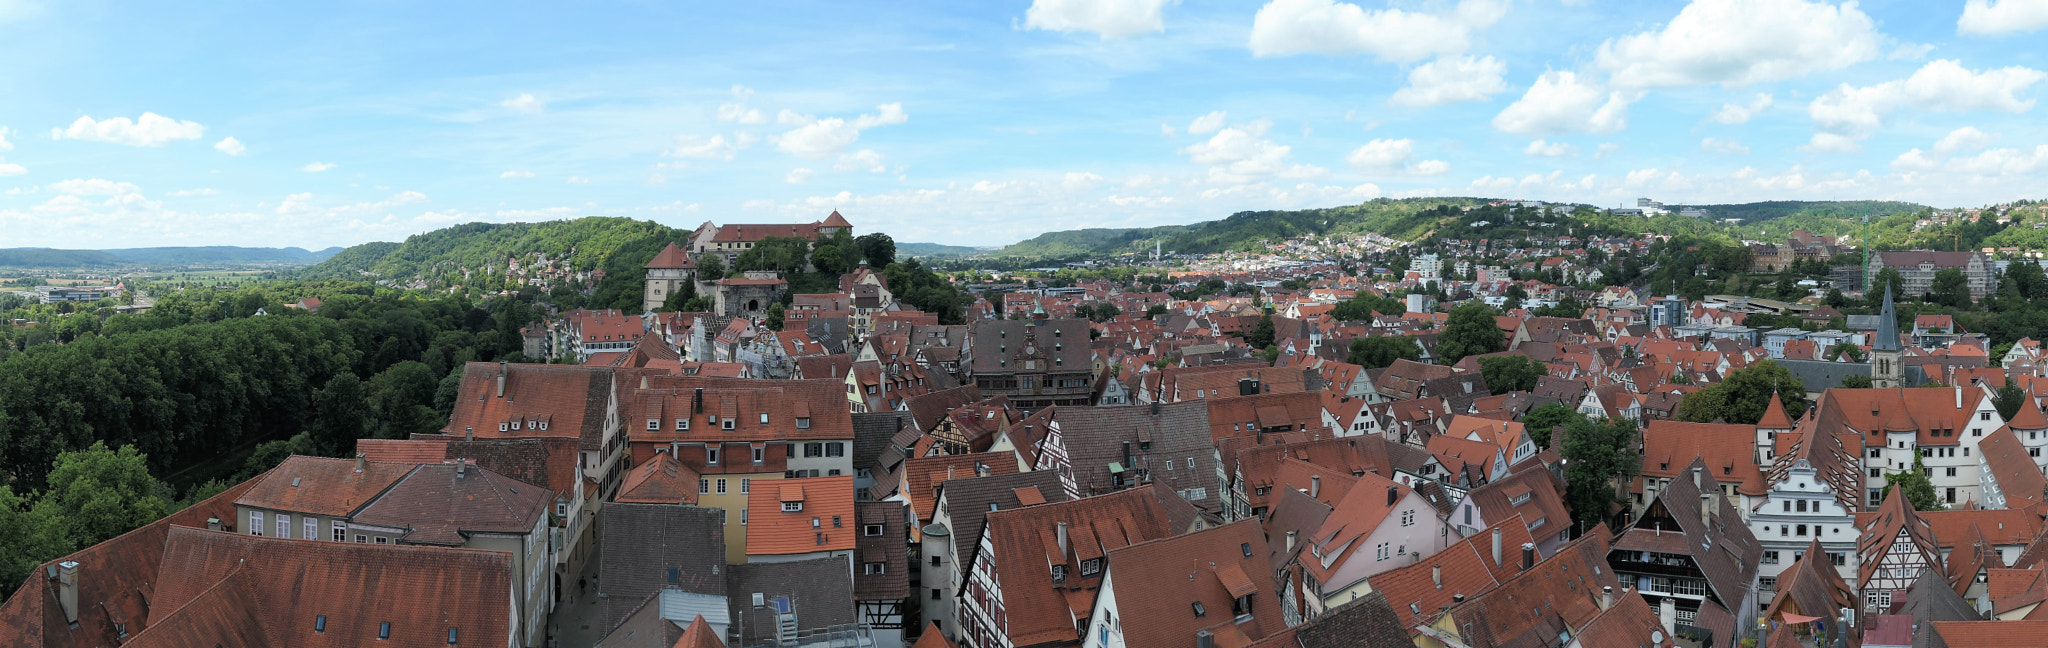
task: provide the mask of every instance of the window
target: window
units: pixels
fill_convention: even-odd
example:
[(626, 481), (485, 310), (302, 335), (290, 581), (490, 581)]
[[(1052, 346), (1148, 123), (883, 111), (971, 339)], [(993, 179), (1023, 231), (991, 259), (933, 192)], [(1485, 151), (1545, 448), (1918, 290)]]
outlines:
[(1205, 617), (1206, 611), (1204, 606), (1201, 602), (1197, 601), (1192, 603), (1193, 612), (1195, 617), (1200, 618)]
[(1846, 562), (1846, 554), (1839, 552), (1829, 552), (1829, 556), (1832, 564), (1836, 566), (1845, 566)]
[(389, 544), (389, 537), (379, 536), (375, 538), (375, 544)]
[(1761, 560), (1762, 564), (1778, 564), (1780, 559), (1778, 551), (1764, 551)]
[(355, 543), (367, 543), (367, 536), (361, 534), (356, 534), (355, 537)]
[(798, 512), (802, 511), (803, 502), (783, 502), (781, 506), (783, 512)]
[(1957, 476), (1957, 468), (1953, 467), (1948, 467), (1944, 470), (1946, 471), (1945, 476), (1948, 477), (1953, 477)]
[(1414, 523), (1414, 519), (1415, 515), (1413, 510), (1402, 511), (1401, 520), (1401, 526), (1412, 526)]
[(750, 492), (750, 486), (751, 478), (740, 478), (740, 493), (745, 494)]
[(1082, 577), (1091, 576), (1100, 572), (1102, 558), (1083, 560), (1080, 567)]
[(1980, 412), (1980, 421), (1988, 421), (1992, 420), (1992, 412), (1988, 411), (1983, 411), (1985, 412)]
[(709, 494), (709, 480), (700, 478), (700, 494)]
[(732, 419), (728, 418), (720, 422), (721, 429), (725, 431), (732, 431), (736, 429), (736, 421)]
[(277, 537), (282, 538), (292, 538), (290, 523), (291, 519), (289, 515), (280, 513), (277, 517), (276, 522)]
[(715, 480), (717, 494), (727, 494), (728, 488), (728, 480), (725, 478), (719, 478)]
[(303, 518), (302, 527), (302, 537), (306, 539), (317, 539), (318, 535), (317, 520), (311, 517)]
[(689, 420), (686, 418), (677, 418), (674, 423), (675, 430), (680, 431), (684, 431), (688, 430), (688, 426)]
[(759, 414), (759, 421), (761, 425), (768, 425), (770, 421), (769, 413), (764, 412)]
[(811, 425), (811, 417), (798, 417), (796, 420), (796, 425), (797, 429), (810, 429)]
[(875, 524), (863, 525), (863, 535), (870, 537), (878, 537), (882, 535), (883, 529), (883, 525)]
[(841, 518), (841, 517), (836, 515), (832, 517), (832, 524), (833, 528), (843, 528)]
[(332, 522), (332, 539), (336, 542), (344, 542), (346, 539), (346, 523), (337, 520)]
[(816, 442), (804, 443), (803, 450), (803, 456), (807, 458), (818, 457), (823, 456), (823, 443)]
[(706, 451), (707, 463), (715, 465), (719, 462), (720, 448), (716, 446), (707, 446)]
[(1381, 543), (1376, 546), (1376, 560), (1384, 560), (1389, 558), (1391, 554), (1391, 543)]
[(327, 619), (326, 615), (317, 615), (314, 629), (316, 633), (324, 633)]
[(458, 644), (458, 629), (454, 627), (450, 627), (448, 630), (447, 644), (452, 646)]
[(931, 588), (931, 600), (937, 601), (942, 599), (942, 588)]
[(1777, 577), (1759, 577), (1759, 591), (1774, 591), (1777, 580)]
[(765, 460), (765, 446), (756, 445), (751, 448), (751, 459), (753, 464), (762, 464)]
[(830, 457), (839, 457), (844, 456), (844, 442), (830, 442), (825, 444), (825, 456)]
[(740, 523), (742, 526), (746, 526), (748, 522), (748, 509), (741, 509), (741, 519)]
[(659, 423), (658, 419), (647, 419), (647, 430), (651, 431), (655, 431), (659, 430)]
[(1066, 566), (1062, 564), (1051, 565), (1051, 578), (1054, 583), (1063, 583), (1066, 575)]
[(381, 622), (378, 634), (378, 640), (388, 640), (390, 636), (390, 622)]
[(931, 566), (936, 567), (941, 566), (941, 556), (937, 555), (934, 555), (930, 557)]
[(1235, 617), (1240, 618), (1248, 617), (1252, 614), (1251, 593), (1244, 596), (1236, 597), (1233, 601), (1233, 613)]
[(249, 529), (251, 535), (259, 536), (263, 536), (264, 520), (264, 515), (262, 512), (252, 511), (249, 515)]
[(886, 563), (872, 562), (862, 564), (864, 567), (864, 575), (882, 575), (885, 571)]

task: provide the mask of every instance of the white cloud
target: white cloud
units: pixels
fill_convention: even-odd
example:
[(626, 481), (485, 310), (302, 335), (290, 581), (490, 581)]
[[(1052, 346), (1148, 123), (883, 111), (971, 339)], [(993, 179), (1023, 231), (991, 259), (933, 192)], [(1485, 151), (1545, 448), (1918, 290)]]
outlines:
[(880, 173), (886, 170), (883, 155), (871, 149), (861, 149), (861, 150), (841, 155), (835, 165), (834, 171), (844, 171), (863, 170), (873, 173)]
[(1988, 110), (2017, 113), (2029, 110), (2035, 105), (2034, 99), (2022, 99), (2017, 94), (2048, 78), (2042, 71), (2016, 66), (1974, 72), (1953, 60), (1943, 59), (1930, 62), (1907, 78), (1859, 88), (1844, 84), (1809, 103), (1808, 113), (1819, 130), (1810, 146), (1813, 150), (1828, 151), (1857, 150), (1855, 143), (1881, 126), (1886, 116), (1898, 110), (1911, 109), (1953, 112)]
[(0, 127), (0, 151), (8, 151), (13, 149), (14, 145), (7, 139), (12, 129), (5, 127)]
[(500, 174), (500, 179), (516, 179), (533, 178), (536, 174), (530, 171), (516, 170), (508, 170)]
[(120, 117), (99, 121), (83, 115), (66, 128), (53, 130), (53, 138), (104, 142), (132, 146), (160, 146), (174, 141), (196, 139), (203, 135), (204, 127), (196, 122), (176, 120), (147, 111), (135, 121)]
[(1596, 160), (1605, 158), (1621, 151), (1624, 148), (1619, 144), (1611, 142), (1603, 143), (1598, 146), (1594, 157)]
[(736, 99), (734, 103), (722, 104), (717, 107), (716, 114), (717, 119), (722, 122), (737, 122), (743, 124), (763, 124), (767, 121), (764, 114), (761, 110), (747, 106), (746, 103), (754, 93), (753, 90), (742, 85), (735, 84), (730, 90)]
[(1901, 44), (1885, 57), (1889, 60), (1906, 61), (1915, 61), (1922, 60), (1936, 48), (1931, 44)]
[(246, 151), (245, 145), (235, 138), (231, 136), (226, 137), (215, 144), (214, 148), (218, 151), (231, 156), (242, 156)]
[(583, 176), (569, 176), (566, 180), (567, 184), (586, 185), (590, 184), (590, 179)]
[(1542, 139), (1532, 140), (1525, 148), (1523, 152), (1528, 155), (1543, 157), (1561, 157), (1570, 155), (1576, 150), (1573, 146), (1560, 142), (1548, 142)]
[(1750, 149), (1738, 141), (1731, 139), (1721, 139), (1710, 137), (1702, 139), (1701, 149), (1709, 152), (1725, 154), (1748, 154)]
[(338, 167), (338, 164), (323, 162), (313, 162), (301, 167), (302, 171), (315, 173), (327, 171)]
[(1816, 132), (1812, 136), (1808, 144), (1801, 146), (1800, 150), (1808, 152), (1831, 153), (1853, 153), (1862, 151), (1861, 146), (1858, 138), (1825, 132)]
[(755, 142), (755, 136), (747, 133), (737, 133), (731, 140), (722, 135), (715, 135), (708, 138), (691, 135), (680, 135), (676, 137), (674, 146), (664, 153), (671, 157), (701, 159), (715, 159), (732, 160), (739, 151), (749, 147)]
[(877, 106), (878, 113), (860, 115), (850, 122), (840, 118), (819, 119), (785, 110), (777, 117), (780, 123), (799, 126), (772, 138), (779, 149), (800, 157), (821, 158), (837, 153), (858, 140), (861, 131), (878, 126), (905, 123), (908, 118), (899, 102)]
[(62, 181), (49, 185), (49, 190), (76, 196), (106, 196), (138, 193), (140, 190), (138, 186), (131, 183), (106, 180), (98, 178), (88, 179), (81, 178)]
[(1974, 127), (1964, 126), (1949, 133), (1936, 142), (1933, 147), (1934, 151), (1945, 155), (1960, 151), (1981, 149), (1991, 141), (1991, 136)]
[(1292, 148), (1262, 138), (1271, 125), (1262, 119), (1253, 123), (1223, 128), (1208, 140), (1185, 147), (1179, 151), (1189, 156), (1193, 163), (1209, 165), (1208, 179), (1213, 183), (1228, 184), (1243, 184), (1274, 176), (1289, 178), (1306, 178), (1322, 175), (1326, 170), (1311, 165), (1290, 163), (1286, 158)]
[(1712, 119), (1717, 122), (1724, 124), (1741, 124), (1749, 121), (1766, 109), (1773, 105), (1774, 101), (1771, 95), (1767, 93), (1758, 93), (1748, 104), (1742, 105), (1731, 103), (1725, 104), (1713, 114)]
[(1176, 135), (1176, 129), (1170, 125), (1162, 123), (1160, 126), (1162, 136), (1168, 137), (1172, 137)]
[(1660, 170), (1653, 168), (1629, 171), (1623, 183), (1630, 186), (1639, 186), (1657, 178)]
[(210, 188), (197, 188), (199, 189), (177, 190), (168, 193), (167, 195), (172, 197), (210, 196), (219, 193), (215, 190)]
[(1077, 191), (1091, 189), (1103, 180), (1102, 176), (1087, 172), (1069, 172), (1064, 175), (1061, 186), (1069, 191)]
[(1987, 150), (1972, 157), (1951, 159), (1947, 166), (1948, 170), (1988, 176), (2025, 176), (2039, 169), (2048, 168), (2048, 143), (2030, 150), (2005, 148)]
[(788, 172), (784, 178), (784, 182), (791, 184), (805, 184), (816, 175), (814, 170), (807, 168), (795, 168)]
[(1472, 32), (1491, 26), (1507, 12), (1505, 0), (1461, 0), (1450, 13), (1434, 14), (1390, 8), (1367, 10), (1356, 5), (1328, 0), (1272, 0), (1257, 12), (1248, 44), (1255, 56), (1280, 56), (1305, 53), (1332, 55), (1367, 53), (1385, 61), (1403, 63), (1417, 61), (1433, 56), (1462, 54), (1470, 48)]
[(1373, 172), (1387, 172), (1399, 169), (1412, 155), (1413, 141), (1409, 139), (1375, 139), (1354, 150), (1346, 157), (1346, 161), (1354, 167), (1362, 171)]
[(1528, 134), (1556, 134), (1569, 132), (1612, 133), (1626, 126), (1628, 104), (1636, 98), (1633, 94), (1620, 91), (1605, 91), (1595, 82), (1571, 71), (1548, 71), (1541, 76), (1521, 98), (1500, 112), (1492, 121), (1493, 127), (1504, 132)]
[(1418, 163), (1409, 169), (1409, 172), (1418, 175), (1438, 175), (1446, 172), (1450, 169), (1449, 164), (1441, 160), (1426, 160)]
[(546, 102), (529, 93), (522, 93), (516, 96), (501, 101), (499, 105), (518, 112), (530, 114), (542, 112), (545, 108)]
[(1999, 35), (2033, 31), (2048, 27), (2048, 3), (2041, 0), (1968, 0), (1957, 25), (1958, 34), (1981, 35)]
[(20, 165), (10, 163), (0, 162), (0, 177), (16, 176), (25, 174), (27, 172), (26, 168)]
[(1939, 168), (1939, 161), (1929, 156), (1917, 147), (1902, 154), (1893, 160), (1890, 165), (1893, 169), (1903, 171), (1929, 171)]
[(1506, 70), (1505, 61), (1492, 57), (1475, 57), (1467, 55), (1440, 57), (1436, 60), (1416, 67), (1408, 73), (1409, 86), (1400, 89), (1389, 99), (1395, 104), (1414, 107), (1424, 107), (1457, 102), (1486, 100), (1495, 94), (1508, 90), (1503, 78)]
[(1185, 131), (1191, 134), (1208, 134), (1218, 131), (1225, 125), (1226, 117), (1226, 111), (1215, 111), (1193, 119)]
[(1849, 1), (1841, 5), (1803, 0), (1694, 0), (1660, 30), (1635, 34), (1601, 44), (1595, 57), (1597, 65), (1610, 73), (1615, 86), (1635, 88), (1711, 84), (1739, 85), (1793, 78), (1813, 72), (1839, 69), (1878, 57), (1882, 36), (1877, 32), (1874, 21)]
[(1162, 10), (1169, 0), (1034, 0), (1026, 12), (1025, 28), (1065, 32), (1083, 31), (1096, 33), (1103, 40), (1124, 38), (1144, 33), (1164, 32)]

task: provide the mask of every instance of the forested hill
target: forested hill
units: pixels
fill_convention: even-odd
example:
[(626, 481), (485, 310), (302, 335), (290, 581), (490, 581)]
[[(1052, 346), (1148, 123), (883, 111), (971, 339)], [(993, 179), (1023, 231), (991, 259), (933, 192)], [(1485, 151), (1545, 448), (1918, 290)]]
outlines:
[(990, 253), (989, 257), (1050, 260), (1132, 253), (1150, 253), (1156, 242), (1163, 251), (1197, 254), (1252, 249), (1264, 242), (1311, 234), (1348, 234), (1374, 232), (1405, 239), (1415, 239), (1431, 230), (1440, 218), (1423, 213), (1436, 207), (1481, 204), (1482, 198), (1419, 198), (1415, 199), (1378, 199), (1358, 205), (1305, 210), (1240, 212), (1225, 219), (1192, 224), (1129, 229), (1090, 229), (1050, 232)]
[(518, 286), (506, 276), (511, 262), (517, 258), (522, 269), (531, 270), (544, 259), (551, 268), (573, 272), (604, 271), (607, 279), (601, 289), (631, 284), (637, 304), (639, 278), (644, 276), (644, 264), (669, 242), (685, 243), (689, 232), (646, 221), (614, 217), (588, 217), (571, 220), (530, 223), (468, 223), (412, 236), (401, 243), (370, 243), (347, 248), (324, 262), (298, 272), (303, 279), (341, 278), (376, 281), (385, 285), (434, 290), (460, 289), (471, 294)]
[(1816, 221), (1837, 222), (1859, 222), (1863, 215), (1870, 215), (1873, 219), (1900, 212), (1923, 212), (1933, 208), (1915, 203), (1889, 201), (1860, 200), (1856, 201), (1773, 201), (1739, 204), (1697, 205), (1708, 210), (1711, 218), (1718, 220), (1739, 219), (1746, 225), (1789, 217), (1811, 217)]
[(22, 248), (0, 249), (0, 266), (15, 267), (59, 268), (256, 264), (308, 265), (321, 262), (341, 251), (339, 247), (316, 251), (296, 247), (284, 248), (258, 248), (223, 246), (201, 247), (164, 247), (97, 250), (68, 250), (41, 248)]

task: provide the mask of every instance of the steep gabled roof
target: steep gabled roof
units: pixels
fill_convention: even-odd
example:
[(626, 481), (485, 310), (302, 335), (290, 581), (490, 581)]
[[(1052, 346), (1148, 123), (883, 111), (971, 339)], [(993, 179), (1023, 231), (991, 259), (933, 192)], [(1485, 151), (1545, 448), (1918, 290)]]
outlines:
[(695, 504), (699, 495), (698, 474), (666, 452), (657, 452), (653, 457), (628, 472), (613, 500), (624, 503), (663, 504)]
[[(1167, 507), (1155, 493), (1156, 485), (1145, 486), (1083, 499), (988, 513), (983, 532), (994, 555), (977, 552), (972, 561), (961, 564), (962, 573), (972, 573), (974, 562), (988, 560), (1002, 591), (1012, 645), (1022, 646), (1077, 641), (1076, 620), (1086, 618), (1092, 607), (1098, 576), (1079, 576), (1078, 561), (1144, 541), (1171, 536), (1182, 530), (1170, 522)], [(1059, 522), (1066, 522), (1070, 540), (1063, 556), (1055, 537)], [(1048, 564), (1068, 564), (1065, 584), (1054, 584)]]
[[(469, 431), (480, 437), (566, 437), (579, 439), (579, 450), (600, 450), (612, 389), (613, 368), (559, 365), (471, 362), (465, 366), (451, 418), (443, 432), (460, 439)], [(521, 421), (521, 429), (500, 431), (500, 424)]]
[[(1133, 646), (1161, 646), (1193, 643), (1196, 630), (1221, 622), (1229, 623), (1248, 640), (1256, 640), (1287, 626), (1281, 618), (1280, 597), (1270, 574), (1274, 573), (1263, 548), (1265, 537), (1257, 519), (1247, 519), (1194, 533), (1151, 540), (1107, 552), (1109, 574), (1104, 582), (1113, 588), (1126, 643)], [(1253, 605), (1248, 619), (1237, 622), (1228, 616), (1235, 599), (1249, 594)], [(1200, 617), (1195, 614), (1197, 605), (1205, 611)]]
[[(2009, 425), (1994, 431), (1979, 441), (1980, 457), (2005, 500), (2004, 507), (2010, 509), (2022, 509), (2048, 503), (2048, 478), (2044, 478), (2035, 458)], [(2032, 398), (2022, 398), (2030, 403)]]
[(1773, 392), (1767, 410), (1757, 423), (1755, 427), (1767, 429), (1791, 429), (1793, 425), (1780, 398), (1777, 393)]
[(1859, 587), (1868, 582), (1879, 568), (1880, 558), (1888, 553), (1903, 531), (1908, 539), (1925, 558), (1929, 565), (1942, 565), (1942, 560), (1932, 526), (1915, 512), (1904, 496), (1902, 488), (1895, 485), (1889, 491), (1858, 539)]
[(1596, 531), (1565, 545), (1554, 555), (1503, 581), (1499, 586), (1453, 606), (1448, 612), (1468, 644), (1480, 648), (1516, 645), (1538, 645), (1557, 638), (1565, 629), (1583, 626), (1601, 614), (1600, 597), (1606, 589), (1620, 584), (1613, 570), (1607, 567), (1608, 534)]
[[(745, 551), (751, 556), (786, 555), (855, 549), (858, 532), (855, 516), (853, 476), (773, 480), (748, 494), (750, 518)], [(784, 511), (784, 504), (800, 503), (800, 510)]]
[[(1510, 517), (1492, 525), (1487, 532), (1465, 538), (1438, 553), (1424, 557), (1415, 564), (1376, 574), (1367, 579), (1374, 591), (1383, 592), (1399, 617), (1403, 628), (1412, 628), (1428, 623), (1459, 597), (1469, 598), (1492, 588), (1519, 571), (1519, 546), (1533, 542), (1519, 517)], [(1498, 561), (1493, 553), (1493, 535), (1500, 535)]]
[(234, 503), (238, 506), (325, 516), (349, 517), (402, 479), (414, 469), (415, 465), (371, 462), (364, 462), (360, 471), (355, 460), (294, 455), (288, 458), (272, 471), (254, 480), (254, 484)]
[(1819, 538), (1815, 536), (1803, 555), (1779, 576), (1774, 599), (1761, 618), (1784, 622), (1783, 614), (1830, 617), (1839, 608), (1858, 609), (1856, 590), (1842, 579), (1819, 542)]

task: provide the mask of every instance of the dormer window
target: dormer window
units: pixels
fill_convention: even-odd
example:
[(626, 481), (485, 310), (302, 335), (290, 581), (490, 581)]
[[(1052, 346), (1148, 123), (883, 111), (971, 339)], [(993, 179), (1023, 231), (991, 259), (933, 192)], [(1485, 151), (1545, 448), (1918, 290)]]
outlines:
[(538, 429), (545, 432), (548, 428), (548, 423), (546, 420), (538, 421)]
[(659, 419), (647, 419), (647, 431), (659, 431)]
[(800, 502), (782, 502), (782, 512), (801, 512), (804, 504)]
[(796, 417), (796, 425), (797, 429), (810, 429), (812, 419), (809, 417)]
[(510, 425), (511, 429), (515, 431), (521, 429), (521, 422), (517, 421), (513, 421)]
[(1101, 564), (1101, 558), (1082, 560), (1080, 567), (1080, 574), (1085, 577), (1094, 575), (1100, 572)]
[(674, 426), (676, 431), (687, 431), (689, 428), (689, 419), (685, 418), (679, 418), (674, 420)]
[(1056, 564), (1051, 566), (1051, 578), (1054, 583), (1063, 583), (1066, 576), (1066, 565), (1062, 564)]
[(728, 418), (720, 421), (721, 429), (725, 431), (732, 431), (736, 429), (736, 421), (732, 419)]
[(720, 449), (716, 446), (707, 446), (706, 450), (707, 462), (709, 464), (715, 464), (719, 463)]
[(504, 432), (508, 431), (509, 427), (509, 423), (501, 422), (499, 428), (500, 432)]

